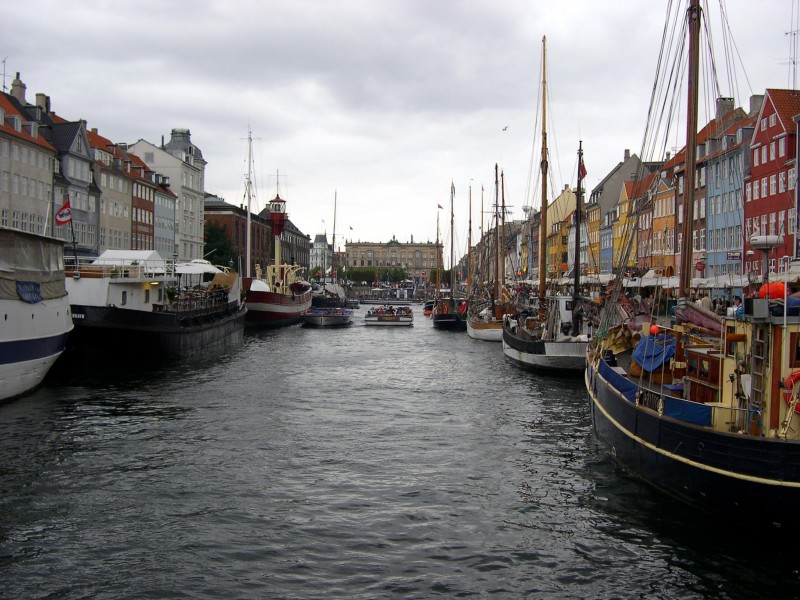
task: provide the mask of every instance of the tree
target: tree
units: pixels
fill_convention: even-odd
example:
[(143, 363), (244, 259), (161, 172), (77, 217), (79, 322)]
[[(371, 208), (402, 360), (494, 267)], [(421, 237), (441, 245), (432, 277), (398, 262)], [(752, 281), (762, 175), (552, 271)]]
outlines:
[(214, 222), (206, 222), (204, 225), (204, 237), (205, 241), (204, 250), (204, 254), (211, 263), (223, 266), (237, 266), (238, 256), (234, 251), (225, 226)]

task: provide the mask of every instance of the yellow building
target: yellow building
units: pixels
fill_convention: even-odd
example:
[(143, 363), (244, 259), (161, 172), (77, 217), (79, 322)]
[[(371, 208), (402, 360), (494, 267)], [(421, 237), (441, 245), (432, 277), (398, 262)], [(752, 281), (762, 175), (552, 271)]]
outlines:
[[(632, 267), (636, 265), (637, 254), (636, 215), (631, 215), (631, 198), (634, 182), (628, 180), (622, 187), (616, 207), (616, 217), (613, 227), (613, 265), (618, 266)], [(628, 250), (629, 245), (633, 245), (627, 255), (627, 260), (623, 260), (625, 254)]]
[(674, 186), (669, 185), (666, 180), (660, 179), (653, 201), (653, 217), (652, 236), (653, 242), (652, 267), (659, 275), (670, 276), (675, 275), (675, 247), (676, 225), (675, 194)]
[(587, 274), (592, 275), (598, 275), (600, 272), (600, 237), (601, 209), (599, 203), (595, 202), (589, 204), (586, 209), (587, 221), (588, 247), (588, 255), (587, 259), (588, 267)]

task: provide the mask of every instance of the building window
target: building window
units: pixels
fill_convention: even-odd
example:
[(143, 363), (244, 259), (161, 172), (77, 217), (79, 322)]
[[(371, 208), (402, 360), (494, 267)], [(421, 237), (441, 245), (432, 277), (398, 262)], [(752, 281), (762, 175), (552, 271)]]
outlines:
[(769, 156), (770, 160), (774, 161), (776, 157), (775, 154), (776, 146), (775, 148), (775, 143), (774, 141), (770, 143), (769, 150)]
[(769, 126), (771, 127), (775, 126), (776, 122), (776, 114), (774, 113), (770, 115), (769, 120)]
[(759, 150), (756, 148), (753, 152), (753, 166), (755, 167), (759, 166)]
[(781, 138), (778, 142), (778, 149), (779, 157), (784, 157), (786, 154), (786, 138)]

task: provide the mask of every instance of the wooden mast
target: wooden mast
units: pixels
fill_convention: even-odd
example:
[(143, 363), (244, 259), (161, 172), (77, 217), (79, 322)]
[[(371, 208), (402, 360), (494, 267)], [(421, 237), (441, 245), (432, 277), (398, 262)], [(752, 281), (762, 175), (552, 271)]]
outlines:
[(687, 10), (687, 15), (689, 34), (689, 54), (687, 124), (683, 209), (682, 238), (682, 246), (679, 250), (681, 254), (680, 289), (681, 298), (689, 298), (690, 294), (692, 263), (692, 232), (696, 169), (699, 60), (699, 43), (701, 22), (701, 9), (699, 5), (699, 0), (691, 0), (690, 6)]
[(542, 136), (541, 169), (542, 185), (540, 222), (539, 279), (539, 320), (544, 321), (546, 317), (545, 296), (546, 289), (547, 249), (548, 224), (547, 217), (547, 185), (548, 165), (547, 146), (546, 107), (547, 88), (546, 79), (546, 35), (542, 40)]
[(251, 263), (251, 208), (252, 186), (251, 172), (252, 166), (252, 139), (250, 129), (248, 129), (248, 168), (245, 185), (245, 192), (247, 200), (247, 218), (246, 241), (245, 266), (247, 278), (252, 276)]
[(450, 290), (451, 298), (454, 298), (455, 287), (454, 270), (454, 246), (453, 242), (454, 226), (454, 203), (455, 189), (454, 182), (451, 182), (451, 216), (450, 239)]
[(472, 245), (472, 211), (471, 207), (472, 199), (472, 194), (471, 183), (469, 189), (469, 204), (468, 227), (468, 245), (467, 268), (467, 297), (471, 296), (472, 280), (472, 255), (471, 251)]
[(506, 238), (505, 225), (505, 213), (506, 209), (505, 204), (504, 181), (504, 174), (502, 171), (500, 175), (501, 183), (501, 239), (502, 259), (500, 263), (500, 272), (499, 283), (495, 290), (496, 302), (494, 312), (496, 318), (502, 318), (504, 310), (502, 300), (502, 290), (505, 283), (505, 242)]
[(499, 265), (500, 243), (500, 223), (498, 214), (499, 204), (499, 191), (498, 166), (496, 162), (495, 167), (495, 201), (494, 205), (495, 209), (494, 247), (494, 270), (492, 300), (493, 306), (498, 297)]
[[(337, 271), (336, 258), (337, 258), (335, 242), (336, 234), (336, 222), (337, 200), (337, 190), (335, 190), (334, 205), (334, 215), (333, 226), (332, 243), (333, 251), (331, 269), (331, 273), (332, 283), (336, 283), (337, 277)], [(325, 281), (324, 277), (325, 275), (323, 273), (323, 282)]]
[(505, 257), (505, 242), (506, 238), (505, 227), (505, 213), (506, 209), (505, 205), (504, 182), (504, 174), (502, 171), (500, 175), (501, 183), (501, 241), (500, 246), (502, 253), (502, 259), (500, 263), (500, 281), (499, 286), (505, 285), (505, 268), (506, 264)]
[(574, 284), (573, 285), (573, 310), (575, 310), (576, 302), (579, 295), (580, 275), (580, 245), (581, 225), (582, 193), (583, 165), (583, 160), (582, 141), (580, 141), (578, 155), (578, 174), (576, 200), (575, 225), (575, 243), (573, 269)]

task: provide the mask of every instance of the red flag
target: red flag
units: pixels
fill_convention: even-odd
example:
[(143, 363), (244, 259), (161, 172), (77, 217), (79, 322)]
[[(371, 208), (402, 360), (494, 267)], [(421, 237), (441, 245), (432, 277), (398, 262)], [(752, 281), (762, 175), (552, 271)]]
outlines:
[(583, 160), (581, 159), (579, 166), (578, 175), (580, 180), (582, 180), (586, 177), (587, 173)]
[(68, 197), (65, 203), (55, 214), (55, 221), (57, 225), (64, 225), (72, 221), (72, 214), (70, 202)]

